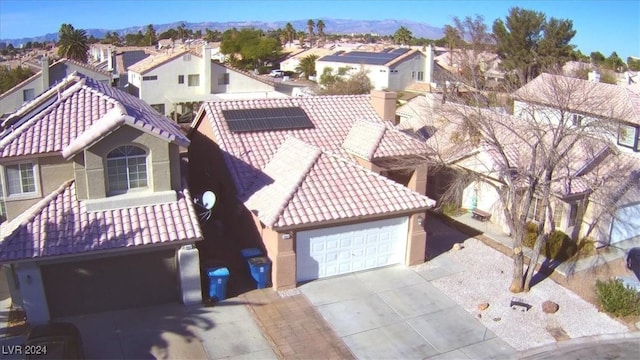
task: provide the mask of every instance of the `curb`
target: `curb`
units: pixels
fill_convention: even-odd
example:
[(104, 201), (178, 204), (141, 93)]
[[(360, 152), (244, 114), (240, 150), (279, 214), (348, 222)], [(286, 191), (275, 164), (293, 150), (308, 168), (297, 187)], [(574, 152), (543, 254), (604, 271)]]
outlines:
[(544, 345), (540, 347), (522, 351), (518, 353), (518, 359), (524, 359), (547, 353), (585, 344), (592, 344), (596, 343), (601, 344), (609, 342), (618, 342), (621, 340), (633, 340), (638, 339), (640, 342), (640, 332), (634, 332), (611, 334), (606, 334), (590, 336), (566, 340), (566, 341), (557, 342), (548, 345)]

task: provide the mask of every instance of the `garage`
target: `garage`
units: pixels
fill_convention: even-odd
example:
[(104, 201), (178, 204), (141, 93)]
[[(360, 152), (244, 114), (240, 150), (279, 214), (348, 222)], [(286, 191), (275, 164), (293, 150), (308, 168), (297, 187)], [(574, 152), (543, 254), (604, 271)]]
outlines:
[(296, 243), (297, 265), (296, 280), (300, 282), (395, 264), (404, 263), (408, 233), (408, 217), (403, 217), (305, 231), (298, 232)]
[(640, 237), (640, 213), (640, 203), (634, 204), (619, 208), (616, 212), (611, 227), (611, 233), (610, 244), (614, 244), (623, 241), (631, 239), (635, 237)]
[(176, 249), (171, 249), (140, 253), (134, 255), (112, 256), (79, 261), (41, 265), (41, 271), (51, 318), (138, 307), (156, 305), (179, 301), (179, 291), (176, 258)]

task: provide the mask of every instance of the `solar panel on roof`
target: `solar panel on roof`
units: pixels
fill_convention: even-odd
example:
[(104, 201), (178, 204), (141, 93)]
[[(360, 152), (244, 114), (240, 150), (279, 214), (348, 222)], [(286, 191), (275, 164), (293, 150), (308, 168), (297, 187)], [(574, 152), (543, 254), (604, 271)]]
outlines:
[(383, 65), (397, 58), (410, 50), (411, 49), (402, 48), (391, 50), (390, 48), (384, 50), (381, 52), (375, 52), (353, 51), (347, 53), (341, 54), (336, 53), (336, 54), (326, 56), (320, 59), (322, 61), (327, 61), (347, 63), (375, 65)]
[(261, 131), (288, 130), (314, 128), (313, 124), (303, 109), (298, 107), (285, 107), (283, 108), (264, 108), (252, 109), (230, 110), (223, 110), (222, 112), (229, 128), (231, 132), (235, 133)]

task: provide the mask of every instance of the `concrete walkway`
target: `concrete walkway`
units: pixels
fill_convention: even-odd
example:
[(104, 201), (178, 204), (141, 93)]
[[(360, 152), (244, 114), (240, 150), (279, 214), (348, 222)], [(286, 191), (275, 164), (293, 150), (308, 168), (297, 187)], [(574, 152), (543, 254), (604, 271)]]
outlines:
[(416, 272), (403, 266), (393, 266), (334, 278), (314, 281), (301, 286), (301, 290), (358, 359), (394, 358), (399, 359), (441, 359), (448, 358), (465, 359), (516, 358), (516, 351), (484, 326), (470, 314)]

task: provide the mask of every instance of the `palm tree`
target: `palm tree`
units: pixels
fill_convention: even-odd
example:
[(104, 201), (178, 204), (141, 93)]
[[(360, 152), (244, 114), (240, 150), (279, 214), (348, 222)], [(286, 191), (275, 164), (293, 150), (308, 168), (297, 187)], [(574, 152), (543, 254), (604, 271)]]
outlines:
[(403, 45), (407, 45), (410, 41), (412, 38), (412, 32), (403, 26), (402, 26), (394, 33), (393, 37), (395, 43)]
[(58, 56), (64, 57), (86, 63), (88, 58), (88, 52), (89, 48), (87, 35), (85, 30), (80, 29), (76, 29), (70, 24), (62, 24), (59, 31), (58, 50)]
[(309, 79), (309, 76), (315, 75), (315, 63), (319, 56), (317, 55), (309, 55), (300, 59), (299, 63), (295, 70), (299, 73), (304, 75), (305, 79)]
[(314, 22), (311, 18), (307, 22), (307, 28), (309, 39), (310, 46), (313, 46), (313, 40), (315, 23)]
[(287, 36), (288, 42), (291, 44), (293, 41), (296, 34), (296, 32), (292, 24), (291, 23), (287, 23), (285, 27), (285, 32)]
[(459, 33), (457, 29), (450, 25), (444, 25), (444, 40), (446, 45), (449, 50), (449, 66), (452, 66), (453, 62), (453, 49), (458, 46), (462, 39), (461, 38)]
[(317, 21), (316, 25), (318, 36), (321, 39), (319, 40), (324, 40), (324, 31), (325, 25), (323, 21), (321, 19)]
[(300, 45), (302, 47), (306, 38), (306, 34), (302, 31), (301, 31), (297, 33), (297, 37)]

